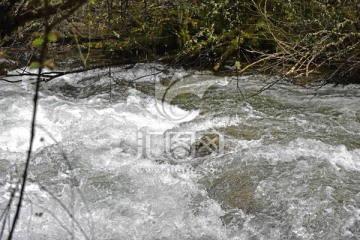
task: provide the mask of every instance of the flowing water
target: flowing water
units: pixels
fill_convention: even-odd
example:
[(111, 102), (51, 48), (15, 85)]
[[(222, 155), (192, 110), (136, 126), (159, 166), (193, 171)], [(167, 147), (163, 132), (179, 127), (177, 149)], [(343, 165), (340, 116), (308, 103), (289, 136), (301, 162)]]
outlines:
[[(30, 166), (26, 192), (15, 239), (119, 239), (178, 240), (273, 239), (360, 239), (360, 87), (355, 85), (306, 89), (281, 81), (270, 89), (247, 100), (243, 98), (254, 94), (273, 78), (263, 76), (231, 77), (217, 77), (205, 72), (168, 69), (160, 65), (139, 64), (112, 69), (111, 77), (106, 69), (62, 76), (41, 85), (34, 150)], [(8, 215), (6, 207), (17, 188), (24, 165), (29, 140), (34, 80), (24, 77), (21, 83), (0, 82), (0, 185), (1, 235), (5, 238), (8, 233), (8, 222), (16, 209), (13, 205)], [(199, 143), (207, 138), (213, 151), (197, 152)]]

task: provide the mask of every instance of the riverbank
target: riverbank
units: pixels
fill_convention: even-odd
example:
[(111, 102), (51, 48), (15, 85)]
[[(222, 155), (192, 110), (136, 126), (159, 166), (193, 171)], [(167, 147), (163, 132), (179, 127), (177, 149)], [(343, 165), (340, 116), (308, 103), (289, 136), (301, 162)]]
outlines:
[[(111, 1), (94, 1), (84, 4), (66, 18), (61, 18), (57, 12), (51, 14), (63, 19), (52, 27), (47, 59), (51, 64), (61, 68), (87, 68), (143, 62), (160, 62), (174, 66), (207, 70), (222, 74), (242, 74), (249, 71), (281, 76), (299, 84), (306, 84), (314, 82), (343, 84), (360, 83), (360, 5), (353, 1), (332, 2), (311, 0), (308, 4), (298, 0), (292, 0), (285, 3), (277, 0), (271, 2), (253, 1), (248, 2), (226, 1), (219, 3), (212, 1), (144, 1), (130, 0), (119, 3)], [(5, 35), (0, 34), (2, 50), (16, 64), (2, 63), (1, 67), (4, 74), (4, 69), (28, 65), (39, 59), (39, 47), (44, 41), (44, 26), (41, 21), (45, 16), (39, 15), (37, 21), (24, 21), (22, 26)], [(41, 6), (32, 5), (27, 8), (41, 9)], [(10, 10), (8, 18), (12, 16)]]
[[(118, 53), (104, 51), (103, 49), (81, 49), (84, 51), (80, 54), (76, 46), (68, 45), (67, 46), (55, 45), (50, 48), (48, 54), (48, 59), (54, 62), (55, 69), (63, 71), (85, 71), (91, 69), (98, 69), (128, 65), (133, 65), (139, 63), (155, 63), (165, 64), (172, 67), (197, 70), (202, 71), (212, 71), (215, 76), (240, 76), (256, 74), (276, 75), (276, 71), (269, 70), (271, 64), (263, 65), (250, 68), (240, 74), (235, 65), (236, 61), (233, 59), (227, 60), (222, 68), (215, 72), (212, 65), (207, 66), (199, 66), (196, 62), (192, 64), (189, 63), (181, 65), (177, 58), (177, 54), (162, 56), (131, 56), (131, 51), (117, 52)], [(6, 76), (8, 72), (29, 66), (32, 60), (32, 54), (29, 48), (22, 47), (8, 47), (4, 48), (0, 48), (0, 76)], [(338, 83), (343, 84), (360, 83), (355, 79), (348, 81), (335, 81), (323, 82), (327, 75), (323, 72), (327, 69), (323, 69), (323, 71), (319, 71), (309, 76), (299, 76), (292, 78), (281, 77), (296, 85), (309, 86), (319, 86), (327, 83), (336, 84)], [(84, 63), (84, 54), (87, 58)]]

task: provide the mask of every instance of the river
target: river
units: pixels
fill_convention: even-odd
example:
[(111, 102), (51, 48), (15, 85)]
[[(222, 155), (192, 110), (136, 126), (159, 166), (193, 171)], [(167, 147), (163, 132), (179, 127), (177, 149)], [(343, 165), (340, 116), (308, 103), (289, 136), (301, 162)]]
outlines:
[[(137, 64), (110, 69), (103, 69), (71, 74), (56, 78), (41, 85), (34, 150), (30, 166), (26, 192), (15, 239), (95, 239), (197, 240), (318, 239), (360, 239), (360, 86), (352, 85), (335, 87), (328, 85), (318, 89), (296, 86), (281, 80), (271, 88), (250, 98), (264, 86), (277, 78), (266, 76), (219, 77), (206, 72), (170, 68), (154, 64)], [(0, 202), (2, 234), (7, 237), (9, 216), (4, 213), (12, 192), (17, 191), (28, 147), (34, 88), (33, 79), (24, 76), (21, 83), (0, 82)], [(12, 216), (15, 209), (14, 205), (10, 210)]]

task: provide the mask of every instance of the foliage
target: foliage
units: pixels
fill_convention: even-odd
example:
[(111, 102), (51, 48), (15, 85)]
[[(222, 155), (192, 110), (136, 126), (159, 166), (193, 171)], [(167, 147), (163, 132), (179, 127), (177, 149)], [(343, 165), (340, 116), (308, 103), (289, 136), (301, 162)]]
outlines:
[(324, 82), (329, 81), (354, 82), (359, 81), (358, 75), (360, 67), (360, 4), (356, 1), (341, 1), (325, 0), (304, 2), (293, 0), (284, 4), (285, 8), (274, 11), (268, 10), (267, 0), (262, 3), (254, 3), (262, 18), (265, 22), (277, 47), (277, 51), (273, 54), (262, 54), (263, 59), (266, 58), (274, 63), (279, 72), (287, 76), (306, 76), (317, 71), (327, 72), (324, 76)]
[(17, 0), (5, 0), (0, 2), (0, 40), (10, 35), (20, 28), (32, 23), (30, 22), (43, 19), (46, 17), (54, 17), (49, 24), (54, 26), (71, 15), (82, 5), (87, 1), (85, 0), (78, 0), (74, 1), (70, 0), (65, 1), (53, 0), (46, 1), (34, 0), (29, 1)]
[(214, 70), (218, 70), (230, 56), (235, 57), (237, 61), (230, 61), (230, 63), (249, 61), (249, 65), (254, 66), (258, 63), (265, 64), (267, 70), (289, 77), (307, 76), (318, 71), (327, 72), (324, 76), (326, 80), (334, 80), (339, 77), (344, 81), (358, 81), (357, 77), (360, 66), (360, 4), (356, 1), (311, 0), (306, 2), (298, 0), (267, 0), (233, 1), (229, 0), (221, 1), (194, 1), (188, 0), (186, 5), (192, 4), (194, 9), (199, 9), (192, 14), (189, 24), (196, 22), (192, 27), (191, 40), (186, 43), (184, 48), (180, 54), (185, 59), (193, 56), (196, 59), (202, 59), (205, 64), (214, 66)]
[[(353, 78), (359, 73), (360, 65), (360, 4), (355, 0), (251, 0), (247, 1), (229, 0), (218, 1), (214, 0), (117, 0), (91, 0), (75, 13), (69, 1), (63, 2), (52, 0), (49, 9), (45, 12), (58, 18), (62, 17), (67, 20), (56, 28), (58, 43), (69, 43), (75, 46), (81, 57), (83, 65), (86, 66), (92, 49), (102, 49), (105, 55), (117, 58), (158, 59), (159, 57), (178, 64), (211, 68), (216, 71), (223, 69), (227, 64), (240, 73), (254, 67), (289, 77), (308, 76), (317, 72), (328, 73), (325, 79), (332, 80), (339, 78), (349, 81), (357, 81)], [(0, 30), (0, 38), (15, 33), (19, 36), (26, 32), (26, 26), (32, 32), (38, 32), (37, 28), (41, 28), (41, 23), (31, 21), (44, 15), (42, 1), (6, 1), (0, 4), (0, 13), (7, 12), (0, 19), (0, 25), (10, 19), (18, 19)], [(74, 5), (86, 2), (86, 0), (77, 0)], [(65, 12), (54, 11), (56, 5)], [(41, 40), (32, 39), (39, 44)]]

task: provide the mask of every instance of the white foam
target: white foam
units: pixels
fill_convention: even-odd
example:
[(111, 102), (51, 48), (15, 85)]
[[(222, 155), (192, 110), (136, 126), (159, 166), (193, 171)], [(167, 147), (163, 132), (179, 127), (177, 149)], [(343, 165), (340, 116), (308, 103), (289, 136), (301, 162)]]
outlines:
[[(71, 235), (66, 231), (71, 228), (70, 217), (62, 205), (39, 186), (44, 185), (71, 211), (86, 233), (98, 239), (241, 239), (273, 237), (280, 238), (284, 231), (301, 239), (311, 239), (314, 233), (306, 224), (307, 219), (323, 213), (337, 216), (338, 206), (321, 210), (322, 205), (331, 204), (338, 190), (336, 185), (324, 186), (324, 196), (306, 196), (307, 189), (312, 190), (312, 183), (303, 184), (307, 175), (314, 167), (325, 163), (332, 177), (349, 172), (356, 174), (360, 169), (360, 149), (352, 149), (340, 144), (333, 144), (307, 137), (298, 137), (283, 141), (247, 140), (234, 138), (232, 144), (236, 146), (230, 153), (214, 160), (221, 170), (247, 165), (238, 165), (244, 161), (260, 168), (261, 176), (254, 176), (262, 179), (256, 189), (256, 201), (263, 201), (265, 210), (277, 207), (278, 220), (259, 211), (246, 213), (239, 210), (239, 222), (235, 218), (229, 227), (220, 218), (229, 212), (222, 209), (219, 203), (209, 197), (205, 188), (198, 181), (211, 181), (190, 168), (188, 164), (166, 165), (153, 160), (163, 160), (163, 133), (169, 130), (178, 130), (186, 132), (203, 131), (243, 124), (253, 127), (270, 116), (255, 109), (249, 104), (240, 107), (238, 115), (227, 116), (227, 112), (215, 115), (198, 116), (198, 111), (187, 111), (167, 103), (162, 104), (177, 116), (191, 116), (177, 120), (167, 116), (157, 107), (155, 99), (130, 89), (127, 99), (109, 103), (103, 95), (96, 94), (92, 98), (80, 99), (65, 99), (61, 96), (49, 95), (48, 91), (42, 91), (39, 106), (34, 152), (30, 173), (31, 182), (28, 186), (26, 199), (22, 213), (22, 220), (19, 226), (18, 239), (66, 239)], [(12, 164), (23, 158), (28, 146), (33, 95), (17, 85), (3, 84), (4, 99), (0, 101), (0, 109), (3, 113), (0, 128), (0, 149), (1, 159)], [(88, 86), (88, 81), (97, 86), (108, 82), (107, 69), (64, 76), (48, 84), (49, 88), (62, 82), (78, 87)], [(159, 70), (141, 63), (133, 69), (113, 68), (113, 77), (133, 80), (149, 73), (138, 81), (158, 81), (163, 75), (154, 73)], [(154, 159), (137, 156), (138, 138), (137, 134), (140, 130), (157, 133), (151, 146)], [(271, 118), (263, 127), (273, 130), (272, 124), (294, 123), (297, 127), (306, 128), (312, 121), (296, 114)], [(344, 237), (355, 237), (351, 231), (359, 219), (359, 210), (346, 204), (347, 215), (341, 228)], [(200, 73), (196, 73), (190, 84), (182, 86), (183, 90), (191, 88), (205, 88), (214, 84), (224, 86), (230, 84), (227, 79), (210, 78), (201, 82)], [(181, 70), (171, 70), (177, 80), (194, 74)], [(291, 179), (285, 178), (289, 166), (295, 169)], [(74, 234), (76, 238), (84, 238), (79, 228), (75, 227)], [(321, 190), (322, 182), (314, 182), (315, 191)], [(349, 126), (344, 134), (356, 133)], [(267, 162), (266, 169), (255, 161)], [(7, 197), (4, 187), (0, 187), (1, 194)], [(251, 84), (247, 78), (239, 84)], [(275, 222), (265, 222), (265, 216)], [(257, 88), (258, 81), (249, 88)], [(1, 179), (11, 179), (7, 177), (0, 175)], [(355, 114), (344, 110), (344, 114)], [(102, 74), (98, 81), (93, 79)], [(298, 129), (290, 128), (289, 133)], [(64, 152), (68, 162), (64, 161)], [(6, 200), (0, 200), (3, 206)], [(39, 141), (42, 136), (46, 141)], [(205, 166), (198, 162), (200, 168)]]

